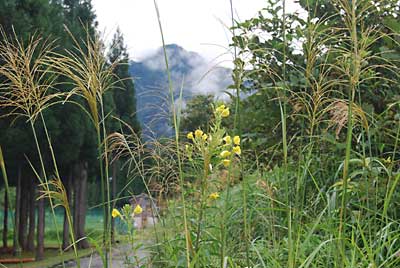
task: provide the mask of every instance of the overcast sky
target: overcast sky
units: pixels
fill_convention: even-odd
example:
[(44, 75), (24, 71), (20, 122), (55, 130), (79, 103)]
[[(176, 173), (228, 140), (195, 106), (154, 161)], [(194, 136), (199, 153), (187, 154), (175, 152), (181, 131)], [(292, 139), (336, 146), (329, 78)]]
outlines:
[[(210, 61), (227, 51), (231, 33), (226, 29), (231, 25), (229, 0), (158, 0), (166, 44), (175, 43), (188, 50), (197, 52), (204, 56)], [(92, 0), (99, 24), (99, 29), (104, 32), (105, 39), (111, 38), (117, 27), (121, 29), (128, 47), (131, 58), (137, 60), (145, 57), (161, 46), (161, 39), (153, 0)], [(256, 15), (257, 11), (265, 7), (266, 0), (233, 0), (235, 17), (238, 21), (243, 21)], [(227, 55), (219, 57), (217, 61), (228, 61), (232, 56)], [(287, 6), (289, 11), (298, 9), (297, 5), (291, 3)], [(226, 63), (222, 65), (230, 65)]]

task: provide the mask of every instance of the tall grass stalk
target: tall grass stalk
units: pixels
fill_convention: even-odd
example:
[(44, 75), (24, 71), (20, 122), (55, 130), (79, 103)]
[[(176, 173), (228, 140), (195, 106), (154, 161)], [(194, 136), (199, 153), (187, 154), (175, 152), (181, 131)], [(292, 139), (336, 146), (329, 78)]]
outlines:
[(95, 128), (98, 146), (98, 159), (100, 168), (101, 186), (101, 190), (104, 222), (103, 227), (103, 241), (105, 244), (105, 267), (109, 267), (109, 259), (108, 252), (111, 252), (111, 237), (110, 218), (111, 208), (110, 191), (108, 179), (109, 171), (107, 140), (106, 116), (104, 110), (104, 101), (103, 96), (105, 92), (112, 88), (119, 81), (113, 81), (115, 76), (113, 71), (117, 63), (116, 61), (108, 65), (103, 55), (103, 46), (99, 36), (92, 36), (86, 29), (86, 36), (82, 46), (80, 41), (66, 28), (74, 42), (74, 49), (65, 51), (65, 55), (53, 53), (57, 56), (57, 60), (50, 61), (59, 74), (69, 78), (74, 88), (68, 93), (67, 102), (71, 96), (76, 95), (84, 100), (88, 107), (88, 112), (79, 102), (71, 101), (72, 103), (76, 104), (88, 114)]
[[(39, 158), (41, 168), (41, 172), (39, 175), (39, 173), (35, 171), (36, 176), (40, 183), (40, 186), (44, 189), (42, 190), (49, 193), (48, 197), (53, 217), (53, 223), (55, 227), (58, 244), (59, 249), (62, 260), (63, 267), (65, 266), (63, 257), (63, 253), (62, 244), (59, 233), (58, 225), (56, 219), (53, 200), (49, 186), (50, 185), (47, 176), (42, 155), (42, 152), (40, 148), (39, 142), (34, 125), (35, 124), (31, 121), (30, 120), (30, 124), (33, 134), (35, 143)], [(41, 176), (43, 176), (44, 180), (42, 180)], [(33, 165), (30, 166), (34, 169)]]
[[(60, 201), (62, 206), (65, 210), (69, 228), (70, 236), (72, 243), (73, 250), (75, 255), (75, 259), (77, 263), (77, 267), (80, 268), (80, 260), (78, 256), (76, 242), (73, 230), (71, 211), (65, 188), (61, 180), (61, 176), (60, 176), (56, 159), (53, 148), (44, 117), (42, 112), (40, 112), (40, 115), (45, 133), (47, 141), (50, 151), (53, 164), (55, 171), (56, 178), (54, 181), (58, 183), (52, 185), (57, 189), (55, 191), (50, 189), (50, 185), (52, 184), (52, 181), (49, 181), (46, 183), (48, 186), (43, 185), (44, 191), (48, 197), (51, 206), (53, 211), (55, 210), (52, 208), (57, 206), (53, 204), (53, 199)], [(62, 240), (61, 239), (58, 231), (58, 227), (56, 223), (54, 223), (58, 242)], [(62, 243), (59, 243), (60, 251), (63, 252)], [(64, 261), (62, 262), (63, 266), (64, 266)]]
[[(237, 49), (238, 48), (234, 47), (233, 55), (234, 63), (240, 68), (236, 68), (235, 72), (233, 76), (234, 83), (236, 96), (235, 101), (235, 111), (234, 122), (233, 127), (239, 137), (242, 137), (242, 130), (240, 112), (240, 92), (243, 81), (242, 82), (242, 77), (244, 72), (243, 65), (238, 63), (237, 59), (238, 59)], [(240, 163), (240, 171), (242, 178), (242, 192), (243, 212), (244, 234), (245, 239), (246, 263), (247, 267), (250, 267), (250, 231), (249, 229), (247, 211), (248, 211), (247, 198), (247, 191), (248, 193), (246, 176), (243, 176), (244, 172), (243, 165), (243, 159)], [(232, 31), (233, 39), (236, 35), (235, 30), (234, 11), (234, 7), (233, 0), (230, 0), (230, 10)], [(225, 201), (225, 202), (229, 202), (229, 199)], [(227, 187), (230, 187), (229, 183)], [(223, 259), (223, 256), (220, 257)]]
[(346, 146), (342, 178), (343, 184), (340, 214), (339, 236), (338, 238), (341, 245), (340, 250), (342, 257), (342, 267), (345, 267), (346, 263), (345, 241), (342, 240), (345, 231), (346, 221), (346, 215), (348, 182), (349, 164), (351, 155), (351, 151), (353, 134), (353, 104), (359, 80), (360, 70), (360, 62), (358, 38), (357, 25), (357, 16), (356, 12), (357, 6), (357, 1), (353, 1), (350, 3), (346, 3), (342, 0), (341, 4), (347, 15), (348, 16), (346, 20), (351, 40), (352, 49), (351, 53), (352, 65), (352, 71), (349, 75), (348, 109), (347, 125)]
[(73, 249), (78, 268), (80, 267), (80, 260), (78, 256), (77, 248), (76, 243), (77, 243), (72, 226), (73, 226), (70, 207), (67, 192), (60, 178), (56, 177), (55, 179), (50, 180), (47, 184), (42, 186), (45, 190), (41, 191), (39, 198), (46, 198), (54, 200), (54, 208), (61, 205), (65, 209), (67, 220), (69, 227), (69, 234), (71, 238), (72, 242), (71, 246)]
[[(389, 219), (387, 213), (389, 206), (390, 203), (392, 199), (393, 194), (399, 182), (400, 177), (399, 173), (396, 177), (393, 173), (394, 162), (396, 155), (398, 144), (398, 142), (400, 138), (400, 123), (399, 123), (397, 128), (397, 132), (396, 134), (394, 148), (391, 157), (391, 161), (388, 172), (389, 177), (389, 181), (386, 189), (384, 203), (382, 217), (382, 221), (386, 223), (387, 226), (389, 223)], [(389, 187), (390, 185), (390, 179), (394, 176), (395, 179), (391, 187)]]
[[(227, 229), (229, 213), (228, 213), (231, 208), (230, 209), (231, 203), (230, 204), (231, 196), (231, 190), (232, 172), (232, 168), (230, 165), (229, 168), (227, 178), (227, 184), (225, 192), (226, 192), (224, 202), (224, 206), (222, 211), (221, 232), (221, 243), (220, 260), (221, 268), (222, 268), (226, 267), (226, 265), (228, 257), (226, 252), (227, 244)], [(230, 161), (232, 161), (232, 157), (231, 156)]]
[(209, 176), (209, 166), (211, 162), (210, 156), (209, 153), (205, 152), (204, 154), (203, 172), (201, 180), (201, 190), (199, 202), (199, 210), (198, 214), (197, 223), (196, 238), (194, 248), (199, 251), (199, 246), (203, 221), (203, 216), (205, 208), (206, 197), (205, 197), (207, 185), (207, 181)]
[[(304, 249), (309, 240), (301, 241), (301, 234), (304, 228), (300, 223), (303, 222), (305, 216), (303, 212), (307, 207), (306, 199), (308, 182), (307, 178), (311, 177), (312, 182), (318, 193), (319, 198), (327, 205), (327, 200), (323, 193), (319, 182), (311, 168), (313, 162), (318, 157), (314, 155), (319, 153), (318, 146), (321, 142), (321, 137), (319, 134), (320, 126), (324, 121), (325, 116), (330, 112), (333, 94), (337, 93), (334, 89), (336, 85), (336, 80), (329, 77), (332, 68), (326, 62), (331, 53), (329, 43), (337, 37), (328, 31), (324, 26), (330, 17), (322, 17), (318, 21), (312, 21), (309, 15), (303, 30), (304, 39), (303, 52), (305, 59), (305, 66), (294, 66), (300, 77), (304, 77), (306, 83), (306, 87), (299, 91), (289, 90), (291, 100), (295, 103), (300, 103), (305, 110), (304, 120), (307, 124), (302, 131), (301, 136), (301, 141), (298, 145), (302, 152), (297, 162), (296, 187), (294, 193), (294, 204), (293, 219), (296, 238), (296, 245), (293, 249), (294, 259), (294, 265), (298, 264), (298, 257), (305, 253)], [(308, 2), (307, 2), (307, 11), (312, 12)], [(320, 51), (324, 48), (328, 48), (326, 52)], [(308, 235), (312, 235), (311, 231)]]
[[(49, 90), (53, 89), (55, 78), (51, 73), (46, 61), (52, 51), (54, 46), (53, 42), (44, 41), (40, 38), (33, 36), (28, 40), (28, 46), (18, 39), (14, 31), (11, 41), (1, 29), (3, 40), (0, 46), (0, 56), (4, 63), (0, 69), (0, 74), (4, 76), (8, 81), (1, 87), (9, 87), (0, 98), (0, 105), (11, 110), (6, 116), (21, 116), (27, 118), (32, 131), (39, 159), (41, 171), (44, 181), (39, 175), (37, 177), (45, 191), (50, 191), (49, 183), (41, 149), (34, 124), (38, 116), (40, 116), (44, 126), (48, 143), (51, 150), (51, 155), (58, 178), (59, 176), (55, 158), (43, 115), (44, 110), (57, 102), (56, 100), (60, 98), (61, 94), (57, 93), (49, 93)], [(58, 225), (56, 220), (53, 201), (50, 195), (49, 200), (51, 208), (53, 221), (56, 231), (60, 254), (63, 260), (63, 252), (62, 245), (58, 230)]]
[[(179, 178), (181, 190), (181, 195), (183, 210), (183, 216), (185, 237), (186, 249), (186, 261), (187, 267), (191, 267), (190, 252), (191, 245), (190, 244), (190, 235), (188, 227), (187, 215), (186, 206), (185, 196), (184, 179), (182, 166), (181, 159), (181, 154), (179, 148), (179, 127), (178, 120), (175, 107), (173, 105), (172, 109), (173, 117), (173, 123), (175, 131), (175, 140), (177, 152), (177, 157), (179, 172)], [(172, 81), (168, 62), (168, 58), (162, 25), (161, 20), (159, 9), (156, 0), (153, 0), (158, 22), (162, 43), (164, 55), (165, 64), (168, 80), (169, 91), (172, 105), (176, 104), (175, 103), (174, 96), (174, 90)]]
[[(0, 146), (0, 167), (2, 175), (4, 181), (5, 189), (5, 194), (7, 195), (9, 207), (12, 212), (13, 210), (12, 204), (10, 201), (10, 191), (9, 184), (5, 162), (3, 152), (1, 145)], [(14, 232), (14, 241), (16, 248), (17, 257), (21, 257), (19, 253), (20, 249), (19, 247), (20, 247), (18, 239), (18, 230), (17, 230), (14, 217), (12, 217), (12, 224)]]
[(283, 166), (284, 170), (283, 179), (285, 181), (285, 185), (287, 208), (287, 220), (288, 242), (288, 268), (294, 268), (295, 263), (294, 262), (293, 238), (292, 221), (292, 203), (290, 199), (289, 193), (289, 189), (288, 162), (288, 152), (287, 133), (287, 129), (286, 92), (287, 88), (286, 65), (286, 51), (287, 47), (286, 30), (286, 1), (282, 0), (282, 26), (283, 48), (282, 57), (283, 55), (282, 66), (283, 89), (283, 93), (279, 94), (283, 97), (283, 103), (280, 96), (279, 98), (279, 103), (281, 119), (282, 133), (283, 159)]
[[(116, 132), (109, 135), (107, 139), (109, 154), (114, 156), (112, 160), (113, 161), (120, 159), (128, 159), (123, 167), (127, 166), (128, 170), (128, 177), (132, 176), (120, 191), (114, 198), (113, 202), (117, 201), (125, 190), (131, 185), (138, 173), (149, 197), (152, 196), (146, 177), (150, 171), (145, 167), (144, 162), (149, 159), (141, 157), (145, 154), (145, 147), (148, 146), (153, 149), (157, 145), (149, 144), (142, 144), (141, 139), (135, 132), (133, 128), (123, 121), (121, 119), (115, 118), (121, 125), (121, 133)], [(156, 205), (152, 197), (151, 199), (151, 213), (158, 218), (161, 218), (159, 211), (155, 210)], [(157, 246), (159, 244), (158, 229), (157, 225), (154, 223), (153, 228)], [(127, 128), (130, 133), (124, 133), (123, 127)]]
[[(106, 196), (107, 204), (105, 217), (106, 231), (106, 235), (108, 243), (108, 249), (110, 253), (110, 267), (112, 267), (112, 246), (111, 235), (112, 237), (111, 231), (112, 233), (110, 217), (111, 213), (111, 201), (112, 203), (110, 192), (109, 177), (109, 173), (108, 150), (108, 146), (106, 126), (105, 121), (106, 123), (106, 119), (104, 111), (103, 98), (101, 98), (100, 101), (101, 112), (102, 124), (102, 131), (103, 135), (102, 139), (103, 143), (104, 169), (105, 167), (104, 179), (106, 186)], [(107, 260), (107, 250), (106, 252), (106, 262)], [(107, 262), (106, 267), (107, 268), (108, 267), (108, 263)]]
[[(42, 187), (44, 188), (42, 197), (48, 197), (51, 206), (53, 211), (55, 207), (60, 206), (64, 208), (69, 228), (68, 229), (72, 244), (71, 245), (73, 249), (74, 253), (75, 260), (78, 268), (80, 268), (80, 260), (78, 254), (76, 242), (76, 238), (73, 232), (73, 227), (71, 210), (66, 190), (61, 180), (61, 176), (60, 176), (57, 163), (56, 158), (50, 137), (44, 117), (42, 112), (40, 112), (40, 115), (49, 148), (55, 171), (56, 178), (43, 184)], [(61, 240), (58, 230), (58, 227), (55, 222), (55, 229), (58, 241), (62, 241)], [(60, 251), (65, 251), (62, 247), (62, 243), (59, 243)], [(54, 190), (49, 187), (54, 186)], [(57, 206), (57, 200), (60, 203)], [(63, 259), (62, 265), (65, 265)]]

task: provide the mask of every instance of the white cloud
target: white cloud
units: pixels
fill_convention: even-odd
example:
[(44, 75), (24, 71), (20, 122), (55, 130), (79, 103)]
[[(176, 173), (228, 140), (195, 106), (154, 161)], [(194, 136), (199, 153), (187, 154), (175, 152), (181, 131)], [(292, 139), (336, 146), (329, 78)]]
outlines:
[[(230, 34), (227, 29), (231, 24), (230, 5), (229, 0), (158, 0), (166, 44), (176, 43), (188, 50), (197, 52), (206, 57), (209, 61), (218, 57), (218, 61), (232, 61), (232, 56), (227, 53), (230, 39)], [(161, 46), (161, 39), (155, 9), (152, 0), (92, 0), (101, 31), (105, 32), (106, 38), (110, 39), (115, 29), (119, 26), (124, 36), (132, 59), (142, 59)], [(265, 0), (233, 0), (235, 17), (240, 21), (253, 17), (259, 10), (265, 6)], [(292, 11), (299, 7), (290, 0), (288, 4), (288, 10)], [(230, 65), (228, 62), (222, 65)]]

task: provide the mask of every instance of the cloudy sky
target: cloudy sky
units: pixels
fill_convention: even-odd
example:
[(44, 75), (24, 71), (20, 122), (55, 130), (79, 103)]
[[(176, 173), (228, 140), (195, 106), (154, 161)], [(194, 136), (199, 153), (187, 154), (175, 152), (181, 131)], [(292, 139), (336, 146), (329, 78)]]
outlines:
[[(226, 53), (231, 35), (227, 29), (230, 25), (230, 0), (157, 0), (161, 16), (166, 44), (176, 43), (188, 50), (200, 53), (210, 61), (216, 58), (215, 62), (228, 61), (232, 58)], [(118, 26), (123, 33), (132, 59), (140, 60), (150, 54), (162, 44), (153, 0), (91, 0), (97, 15), (97, 19), (106, 39), (110, 39)], [(265, 6), (265, 0), (233, 0), (235, 18), (241, 21), (251, 18), (261, 9)], [(299, 6), (289, 2), (288, 9), (294, 11)], [(230, 65), (226, 63), (222, 65)]]

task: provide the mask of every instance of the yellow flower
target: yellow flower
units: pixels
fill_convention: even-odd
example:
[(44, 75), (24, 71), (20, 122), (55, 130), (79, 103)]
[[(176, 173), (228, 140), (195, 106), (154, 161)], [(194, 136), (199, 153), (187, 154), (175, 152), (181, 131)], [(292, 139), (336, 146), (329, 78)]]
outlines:
[(221, 113), (222, 113), (225, 108), (225, 105), (223, 104), (221, 105), (220, 106), (216, 108), (216, 112), (220, 114)]
[(230, 145), (232, 142), (232, 140), (230, 136), (228, 135), (229, 136), (225, 136), (223, 139), (224, 142), (228, 145)]
[(220, 155), (222, 158), (226, 158), (230, 156), (231, 154), (232, 153), (226, 150), (225, 150), (221, 152)]
[(187, 138), (191, 140), (193, 140), (194, 139), (193, 132), (189, 132), (187, 135)]
[(232, 152), (238, 155), (242, 154), (241, 153), (241, 149), (240, 146), (235, 146), (234, 148), (233, 146)]
[(219, 194), (216, 192), (212, 193), (209, 195), (209, 197), (211, 200), (215, 200), (219, 198)]
[(203, 140), (206, 141), (208, 137), (207, 134), (203, 134), (202, 137)]
[(112, 216), (113, 218), (120, 217), (121, 217), (121, 216), (120, 212), (116, 209), (114, 208), (112, 211)]
[(235, 145), (240, 145), (240, 137), (238, 136), (234, 136), (233, 141)]
[(221, 116), (224, 117), (228, 117), (230, 114), (229, 108), (224, 109), (221, 113)]
[(228, 159), (224, 159), (222, 162), (225, 167), (228, 167), (229, 166), (231, 161)]
[(198, 138), (202, 137), (203, 133), (203, 131), (199, 129), (198, 128), (195, 132), (195, 137)]
[(143, 210), (141, 206), (140, 205), (136, 205), (136, 207), (135, 207), (133, 212), (135, 213), (133, 214), (141, 214)]

